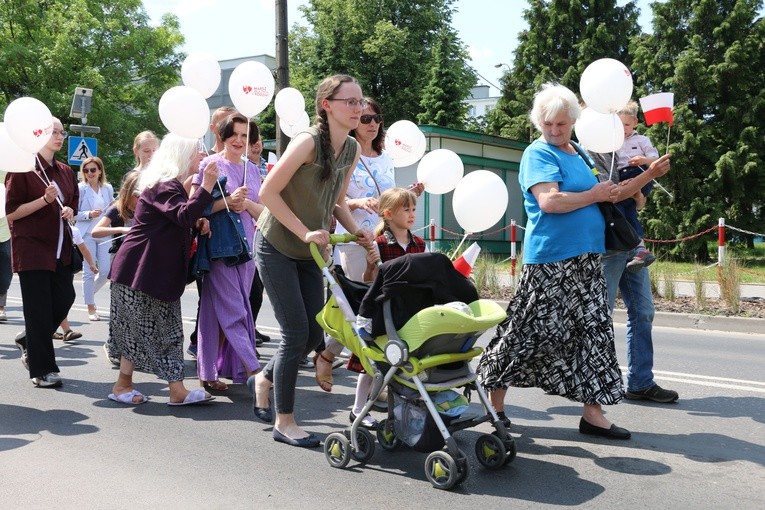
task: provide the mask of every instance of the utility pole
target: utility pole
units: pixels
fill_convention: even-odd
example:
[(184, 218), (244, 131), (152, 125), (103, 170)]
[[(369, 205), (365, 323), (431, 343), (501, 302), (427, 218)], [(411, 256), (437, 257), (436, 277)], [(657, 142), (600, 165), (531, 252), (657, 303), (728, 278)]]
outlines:
[[(275, 82), (275, 94), (284, 88), (289, 87), (288, 43), (288, 11), (287, 0), (275, 0), (275, 53), (276, 59)], [(279, 120), (278, 115), (275, 118), (275, 128), (276, 148), (277, 156), (280, 158), (290, 139), (283, 133), (279, 127)]]

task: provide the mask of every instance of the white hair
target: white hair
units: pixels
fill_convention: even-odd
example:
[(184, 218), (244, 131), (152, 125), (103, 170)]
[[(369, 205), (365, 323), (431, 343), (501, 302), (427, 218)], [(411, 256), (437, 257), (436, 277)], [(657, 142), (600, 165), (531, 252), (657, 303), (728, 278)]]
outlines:
[(535, 95), (532, 109), (530, 113), (530, 119), (534, 126), (540, 131), (543, 122), (548, 121), (555, 117), (562, 111), (567, 111), (572, 121), (576, 121), (579, 117), (581, 113), (581, 108), (575, 94), (571, 90), (564, 86), (556, 83), (549, 82), (544, 84), (539, 92)]
[(140, 192), (161, 182), (169, 181), (188, 171), (198, 154), (198, 140), (181, 137), (170, 132), (163, 139), (159, 147), (153, 156), (148, 166), (141, 173), (137, 189)]

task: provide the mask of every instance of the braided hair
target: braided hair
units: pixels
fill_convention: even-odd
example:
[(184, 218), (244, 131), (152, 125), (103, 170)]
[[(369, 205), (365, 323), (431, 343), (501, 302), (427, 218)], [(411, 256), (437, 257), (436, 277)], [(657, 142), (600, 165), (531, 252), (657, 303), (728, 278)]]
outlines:
[(319, 132), (319, 137), (322, 156), (322, 170), (320, 174), (321, 181), (327, 180), (331, 174), (335, 164), (334, 155), (334, 150), (331, 143), (327, 114), (322, 105), (324, 99), (331, 99), (343, 83), (359, 83), (356, 79), (349, 75), (337, 74), (329, 77), (325, 79), (318, 85), (315, 100), (315, 108), (316, 116), (315, 125)]

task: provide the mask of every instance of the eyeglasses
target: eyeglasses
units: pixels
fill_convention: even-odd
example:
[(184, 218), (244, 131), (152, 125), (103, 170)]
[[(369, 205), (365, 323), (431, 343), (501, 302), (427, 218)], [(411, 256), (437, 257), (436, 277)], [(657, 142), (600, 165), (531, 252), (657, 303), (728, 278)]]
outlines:
[(373, 115), (362, 115), (360, 118), (360, 122), (363, 124), (368, 124), (374, 121), (378, 124), (380, 124), (383, 120), (383, 115), (381, 114), (377, 114)]
[(328, 98), (329, 101), (344, 101), (349, 108), (356, 108), (354, 107), (359, 106), (363, 109), (368, 106), (368, 102), (366, 99), (348, 98)]
[(68, 137), (68, 133), (65, 131), (53, 130), (52, 132), (52, 136), (59, 136), (65, 139)]
[(98, 167), (91, 167), (89, 168), (84, 168), (82, 169), (83, 173), (97, 173), (99, 169)]

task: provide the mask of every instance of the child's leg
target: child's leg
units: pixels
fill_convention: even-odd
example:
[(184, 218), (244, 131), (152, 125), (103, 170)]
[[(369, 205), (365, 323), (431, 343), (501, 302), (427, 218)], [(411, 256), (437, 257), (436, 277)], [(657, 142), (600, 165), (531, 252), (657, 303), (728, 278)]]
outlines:
[[(373, 380), (371, 376), (365, 373), (360, 373), (358, 378), (354, 405), (350, 417), (352, 423), (355, 419), (355, 418), (363, 409), (369, 396), (370, 391)], [(368, 413), (362, 420), (362, 426), (369, 429), (375, 429), (378, 423), (376, 419)]]
[(640, 243), (635, 250), (632, 259), (627, 262), (626, 269), (631, 272), (637, 272), (653, 263), (657, 259), (650, 251), (645, 248), (645, 244), (643, 239), (641, 239)]

